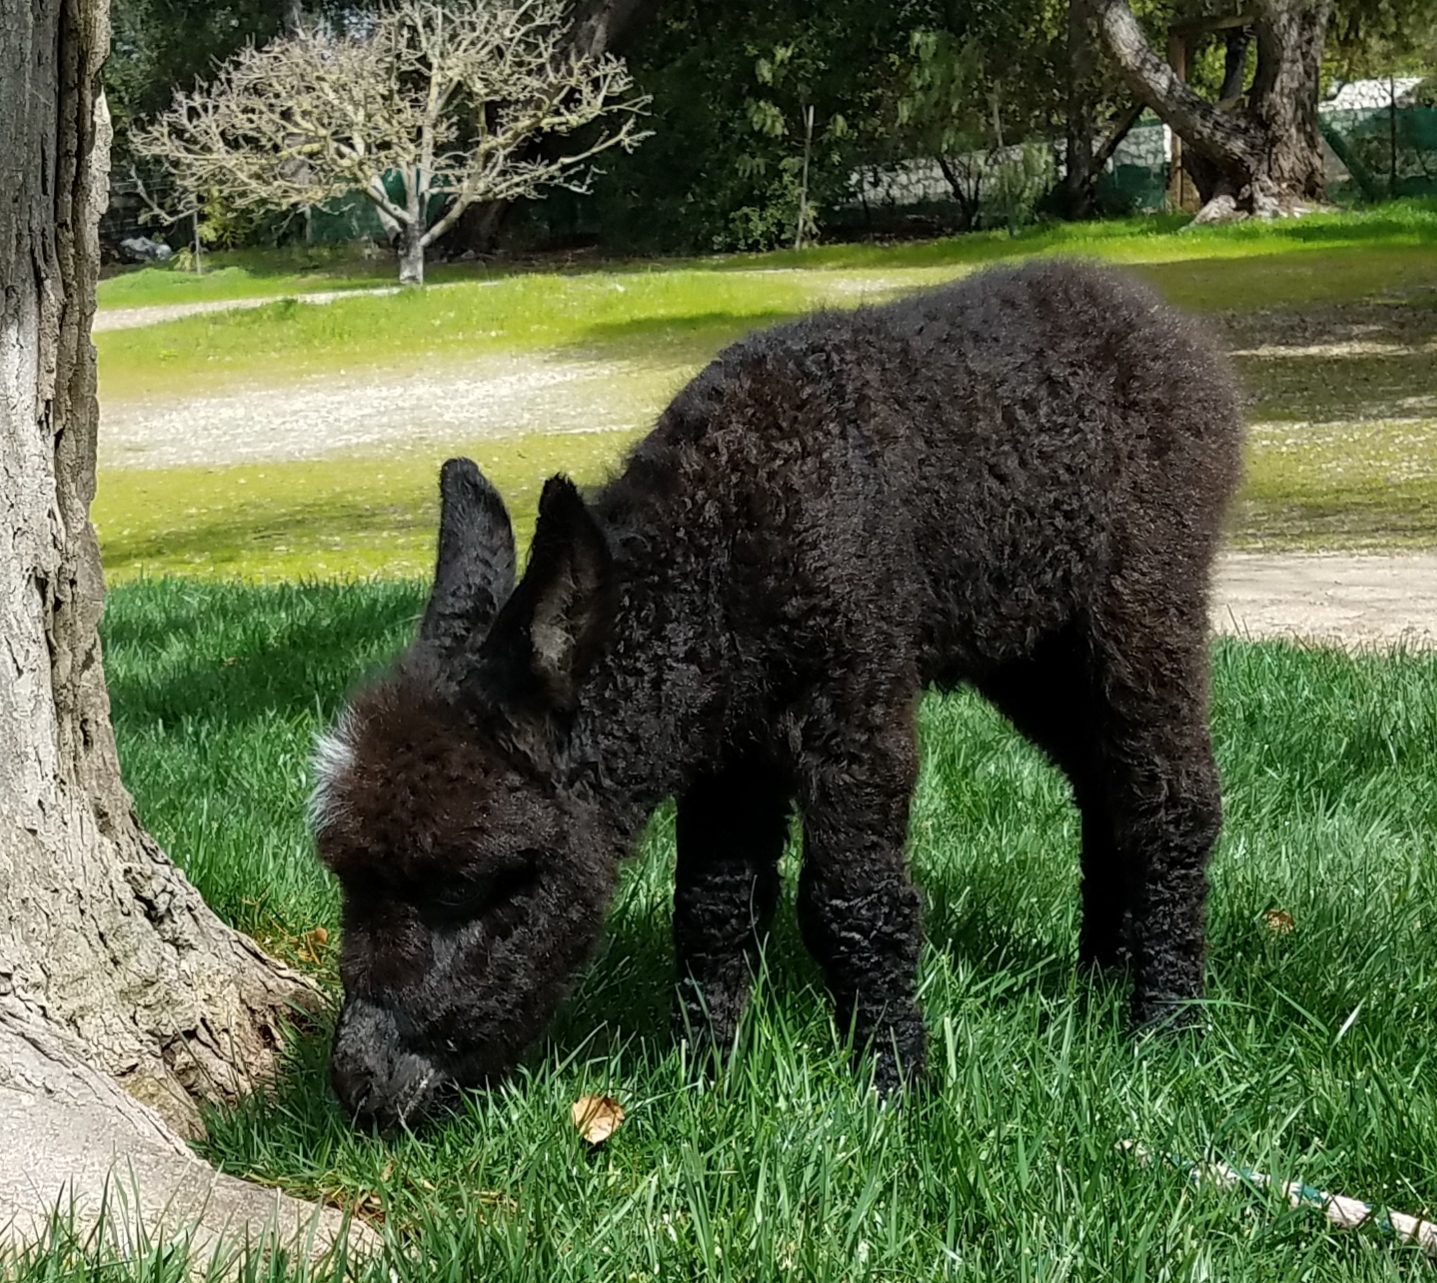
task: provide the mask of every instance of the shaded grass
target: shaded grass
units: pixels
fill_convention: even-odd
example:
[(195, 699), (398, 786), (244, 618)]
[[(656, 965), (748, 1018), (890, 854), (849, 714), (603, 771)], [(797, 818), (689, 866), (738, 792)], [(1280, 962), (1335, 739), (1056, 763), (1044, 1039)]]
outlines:
[(1437, 548), (1437, 419), (1254, 424), (1249, 433), (1247, 473), (1228, 526), (1238, 546), (1271, 550)]
[[(1267, 1198), (1192, 1187), (1175, 1171), (1141, 1168), (1114, 1146), (1132, 1136), (1158, 1151), (1219, 1156), (1412, 1211), (1437, 1209), (1437, 1079), (1432, 1072), (1431, 1012), (1437, 990), (1437, 655), (1359, 655), (1227, 642), (1216, 646), (1214, 732), (1226, 794), (1227, 828), (1212, 870), (1209, 1036), (1200, 1044), (1127, 1038), (1121, 988), (1076, 975), (1076, 821), (1061, 780), (976, 697), (929, 698), (921, 708), (922, 771), (910, 821), (913, 868), (929, 909), (921, 988), (933, 1040), (930, 1090), (898, 1110), (882, 1110), (854, 1077), (785, 908), (741, 1051), (715, 1082), (697, 1085), (668, 1030), (672, 812), (661, 810), (617, 891), (604, 950), (547, 1037), (508, 1087), (472, 1098), (447, 1126), (388, 1145), (350, 1132), (326, 1088), (323, 1040), (298, 1043), (276, 1095), (210, 1118), (205, 1154), (227, 1170), (342, 1204), (380, 1224), (389, 1246), (374, 1279), (1099, 1279), (1396, 1279), (1422, 1267), (1416, 1256), (1369, 1233), (1342, 1235)], [(334, 890), (312, 860), (301, 822), (306, 739), (334, 710), (347, 681), (405, 640), (424, 600), (417, 584), (247, 588), (167, 581), (131, 584), (112, 593), (104, 630), (121, 756), (143, 818), (226, 916), (281, 946), (316, 925), (336, 926)], [(595, 1090), (619, 1095), (629, 1118), (606, 1148), (590, 1151), (568, 1125), (568, 1103)], [(1291, 913), (1297, 929), (1277, 936), (1262, 921), (1269, 907)]]
[[(422, 576), (431, 570), (437, 517), (438, 464), (450, 453), (470, 453), (504, 493), (522, 546), (526, 545), (543, 479), (562, 470), (586, 484), (599, 482), (617, 468), (638, 432), (581, 434), (535, 434), (377, 458), (346, 456), (289, 463), (102, 472), (92, 511), (100, 536), (106, 574), (112, 583), (165, 574), (271, 581), (338, 575)], [(1417, 549), (1437, 546), (1437, 418), (1412, 421), (1256, 424), (1250, 431), (1246, 476), (1227, 525), (1230, 544), (1244, 549), (1274, 551)]]

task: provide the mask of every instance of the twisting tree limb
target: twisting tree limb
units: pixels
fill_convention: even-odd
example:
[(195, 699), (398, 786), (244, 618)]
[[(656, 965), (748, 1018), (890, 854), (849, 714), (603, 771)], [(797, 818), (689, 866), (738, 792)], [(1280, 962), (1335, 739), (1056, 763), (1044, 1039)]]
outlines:
[(1221, 23), (1251, 23), (1258, 53), (1256, 76), (1246, 101), (1237, 109), (1203, 100), (1154, 52), (1126, 0), (1084, 0), (1105, 47), (1135, 95), (1162, 117), (1211, 174), (1199, 222), (1227, 213), (1265, 216), (1298, 211), (1323, 199), (1324, 175), (1316, 111), (1322, 52), (1333, 0), (1250, 0), (1250, 13)]

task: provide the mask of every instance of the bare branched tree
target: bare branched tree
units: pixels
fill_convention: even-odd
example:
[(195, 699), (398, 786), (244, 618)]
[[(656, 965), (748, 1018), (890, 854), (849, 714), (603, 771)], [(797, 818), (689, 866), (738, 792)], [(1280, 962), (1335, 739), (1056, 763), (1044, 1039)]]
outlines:
[[(552, 185), (586, 191), (594, 157), (615, 145), (630, 150), (645, 136), (638, 119), (648, 99), (634, 95), (631, 77), (619, 58), (583, 53), (569, 40), (563, 0), (395, 0), (372, 17), (344, 30), (307, 26), (260, 49), (246, 48), (220, 70), (212, 84), (176, 94), (173, 106), (134, 139), (137, 150), (169, 166), (184, 189), (214, 194), (238, 207), (303, 208), (361, 192), (399, 239), (401, 283), (422, 284), (426, 249), (475, 202), (533, 197)], [(603, 127), (581, 134), (570, 148), (533, 149), (535, 139), (572, 136), (605, 116)], [(403, 196), (394, 196), (388, 182), (398, 182)]]

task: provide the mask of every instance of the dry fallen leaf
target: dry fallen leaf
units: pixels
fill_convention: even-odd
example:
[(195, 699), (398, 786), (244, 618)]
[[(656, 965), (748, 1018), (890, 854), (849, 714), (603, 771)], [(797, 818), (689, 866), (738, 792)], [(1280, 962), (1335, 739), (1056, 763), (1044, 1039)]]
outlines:
[(1267, 927), (1276, 934), (1286, 934), (1292, 932), (1295, 928), (1295, 921), (1292, 915), (1283, 910), (1271, 909), (1264, 912), (1263, 919)]
[(320, 1201), (348, 1213), (355, 1218), (374, 1225), (382, 1225), (386, 1219), (382, 1196), (375, 1190), (360, 1190), (353, 1193), (343, 1189), (330, 1189), (322, 1192)]
[(328, 936), (327, 928), (316, 927), (296, 939), (293, 944), (300, 959), (317, 965), (322, 961), (322, 957), (327, 948)]
[(588, 1095), (578, 1099), (571, 1107), (571, 1120), (582, 1136), (591, 1144), (597, 1145), (608, 1139), (624, 1120), (624, 1112), (618, 1101), (614, 1097)]

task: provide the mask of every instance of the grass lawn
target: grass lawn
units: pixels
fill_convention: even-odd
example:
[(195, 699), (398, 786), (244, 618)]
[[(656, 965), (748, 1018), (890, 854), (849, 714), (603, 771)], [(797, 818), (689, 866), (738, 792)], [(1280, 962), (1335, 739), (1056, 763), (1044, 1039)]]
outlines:
[[(280, 580), (299, 574), (416, 574), (431, 557), (436, 466), (449, 453), (469, 451), (494, 473), (523, 527), (542, 477), (561, 468), (593, 481), (610, 469), (683, 378), (739, 334), (823, 303), (850, 305), (961, 274), (998, 258), (1049, 252), (1084, 252), (1131, 265), (1175, 303), (1204, 313), (1238, 352), (1237, 365), (1252, 398), (1248, 475), (1229, 528), (1233, 544), (1255, 550), (1437, 547), (1437, 203), (1405, 202), (1354, 215), (1178, 233), (1166, 218), (1037, 229), (1016, 237), (990, 233), (919, 245), (826, 247), (758, 256), (501, 273), (461, 265), (446, 288), (349, 299), (318, 308), (289, 302), (99, 335), (102, 404), (114, 415), (136, 406), (180, 407), (179, 430), (204, 436), (207, 396), (242, 400), (253, 389), (291, 388), (298, 398), (313, 379), (360, 400), (419, 372), (439, 385), (487, 354), (531, 354), (536, 371), (555, 360), (613, 364), (602, 421), (630, 424), (622, 430), (554, 435), (552, 422), (520, 422), (509, 436), (391, 449), (383, 454), (336, 451), (313, 460), (155, 468), (103, 465), (94, 510), (112, 580), (171, 573)], [(282, 260), (252, 257), (230, 266), (254, 286), (289, 287), (298, 280)], [(115, 304), (120, 288), (166, 290), (172, 273), (149, 269), (105, 282), (101, 295)], [(354, 263), (331, 255), (315, 268), (342, 274)], [(583, 423), (583, 391), (567, 411)]]
[[(1117, 261), (1156, 262), (1217, 255), (1242, 257), (1367, 244), (1421, 244), (1437, 239), (1437, 222), (1431, 201), (1395, 201), (1358, 214), (1321, 214), (1295, 221), (1199, 230), (1174, 238), (1187, 221), (1186, 215), (1142, 216), (1091, 223), (1038, 225), (1013, 234), (1000, 230), (892, 246), (840, 244), (754, 255), (719, 255), (666, 261), (669, 269), (687, 266), (717, 271), (791, 268), (872, 271), (970, 266), (1037, 253), (1091, 253)], [(216, 300), (285, 296), (314, 291), (363, 288), (395, 284), (398, 270), (391, 256), (366, 255), (348, 246), (296, 246), (273, 251), (245, 250), (208, 253), (202, 276), (170, 264), (115, 269), (98, 285), (97, 300), (101, 310)], [(432, 263), (425, 269), (428, 284), (448, 284), (562, 270), (575, 274), (590, 274), (597, 262), (613, 271), (644, 273), (653, 270), (653, 260), (601, 261), (581, 254), (522, 262)]]
[[(389, 1251), (364, 1274), (376, 1280), (963, 1279), (1398, 1279), (1423, 1271), (1419, 1257), (1372, 1232), (1339, 1233), (1267, 1196), (1194, 1187), (1176, 1170), (1140, 1167), (1116, 1146), (1130, 1137), (1159, 1152), (1222, 1158), (1409, 1211), (1437, 1211), (1437, 1076), (1432, 1073), (1432, 1017), (1437, 989), (1437, 655), (1356, 656), (1225, 641), (1215, 648), (1215, 736), (1226, 796), (1227, 827), (1212, 870), (1209, 1034), (1201, 1043), (1130, 1040), (1123, 1031), (1123, 991), (1075, 974), (1077, 823), (1060, 780), (975, 697), (929, 698), (922, 711), (923, 768), (910, 828), (912, 864), (928, 905), (921, 997), (933, 1039), (929, 1090), (897, 1111), (881, 1109), (852, 1075), (788, 911), (783, 912), (743, 1049), (716, 1083), (695, 1086), (668, 1030), (672, 816), (661, 810), (615, 897), (605, 949), (546, 1039), (508, 1088), (474, 1096), (448, 1126), (388, 1145), (351, 1133), (326, 1087), (324, 1038), (298, 1043), (276, 1093), (210, 1119), (205, 1155), (229, 1171), (341, 1204), (381, 1226)], [(133, 583), (112, 592), (103, 631), (122, 762), (143, 819), (225, 917), (333, 985), (333, 955), (310, 959), (307, 932), (336, 926), (336, 890), (312, 859), (302, 820), (308, 745), (353, 678), (404, 643), (424, 602), (417, 582), (263, 587), (174, 581)], [(568, 1105), (585, 1092), (617, 1095), (628, 1119), (603, 1149), (589, 1150), (569, 1125)], [(0, 1267), (17, 1279), (54, 1279), (54, 1254)], [(1264, 913), (1290, 913), (1293, 931), (1274, 933)]]
[[(1172, 218), (1148, 218), (1039, 228), (1018, 236), (985, 233), (914, 245), (828, 247), (700, 260), (652, 260), (569, 271), (487, 272), (465, 266), (450, 273), (456, 287), (358, 297), (317, 308), (283, 297), (299, 290), (275, 287), (272, 307), (188, 317), (152, 327), (99, 334), (102, 396), (131, 398), (191, 387), (213, 388), (261, 375), (267, 380), (377, 363), (387, 368), (459, 358), (484, 350), (609, 344), (695, 332), (722, 341), (741, 330), (825, 303), (856, 303), (864, 293), (881, 294), (952, 278), (994, 262), (1043, 254), (1079, 254), (1144, 268), (1174, 303), (1199, 310), (1306, 304), (1402, 286), (1437, 264), (1437, 202), (1400, 202), (1366, 215), (1324, 215), (1272, 226), (1242, 225), (1179, 233)], [(173, 269), (151, 268), (101, 283), (101, 307), (114, 303), (113, 289), (155, 273), (155, 290), (177, 276)], [(281, 276), (268, 279), (290, 287), (294, 278)], [(144, 294), (137, 283), (125, 305)]]

